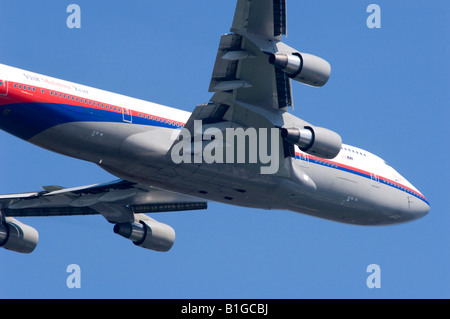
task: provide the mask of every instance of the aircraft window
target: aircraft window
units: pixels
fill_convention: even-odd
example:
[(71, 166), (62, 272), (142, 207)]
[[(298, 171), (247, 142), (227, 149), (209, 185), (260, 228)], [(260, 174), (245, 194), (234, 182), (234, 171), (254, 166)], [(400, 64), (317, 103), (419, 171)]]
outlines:
[(35, 88), (34, 87), (32, 88), (33, 92), (35, 92)]
[(91, 101), (87, 102), (90, 104), (88, 105), (91, 105)]
[(54, 92), (50, 91), (50, 95), (53, 95), (53, 93)]
[(76, 101), (78, 101), (78, 97), (77, 96)]
[(14, 88), (17, 88), (17, 84), (14, 84)]
[(44, 92), (44, 90), (42, 88), (41, 91), (42, 95)]

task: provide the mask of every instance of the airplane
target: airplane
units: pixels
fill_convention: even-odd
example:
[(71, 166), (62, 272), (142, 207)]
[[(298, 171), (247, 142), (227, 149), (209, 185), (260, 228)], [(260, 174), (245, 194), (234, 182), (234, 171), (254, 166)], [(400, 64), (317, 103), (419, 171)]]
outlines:
[[(55, 185), (45, 186), (39, 191), (0, 195), (0, 247), (16, 252), (30, 253), (36, 248), (39, 237), (37, 230), (17, 220), (18, 217), (41, 216), (70, 216), (100, 214), (113, 225), (113, 231), (143, 248), (164, 252), (170, 250), (175, 240), (175, 229), (150, 217), (149, 213), (206, 209), (209, 201), (263, 210), (287, 210), (337, 222), (356, 225), (392, 225), (420, 219), (430, 211), (430, 204), (423, 194), (381, 158), (365, 150), (345, 144), (338, 133), (314, 125), (293, 115), (292, 80), (313, 87), (321, 87), (329, 81), (331, 65), (322, 58), (296, 50), (282, 41), (287, 32), (285, 0), (238, 0), (230, 32), (221, 36), (209, 88), (212, 96), (208, 102), (197, 106), (192, 113), (0, 64), (0, 129), (50, 151), (93, 163), (118, 178), (113, 181), (80, 187), (66, 188)], [(253, 160), (253, 153), (263, 154), (263, 148), (277, 166), (267, 174), (268, 162), (262, 155)], [(231, 155), (225, 162), (217, 156), (232, 149)], [(228, 130), (245, 135), (228, 137)]]

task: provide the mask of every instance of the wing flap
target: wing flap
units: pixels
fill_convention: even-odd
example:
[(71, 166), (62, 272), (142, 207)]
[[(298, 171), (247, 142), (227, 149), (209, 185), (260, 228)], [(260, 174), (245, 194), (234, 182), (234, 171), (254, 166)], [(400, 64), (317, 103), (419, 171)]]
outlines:
[(286, 0), (238, 0), (231, 30), (233, 32), (248, 32), (270, 38), (276, 38), (287, 33), (286, 20)]
[(236, 102), (257, 106), (262, 109), (275, 110), (285, 110), (293, 104), (291, 85), (291, 80), (286, 73), (274, 67), (269, 61), (269, 56), (279, 51), (294, 51), (281, 42), (281, 35), (286, 33), (286, 0), (238, 0), (235, 14), (230, 34), (226, 34), (221, 37), (209, 88), (209, 91), (215, 93), (210, 101), (218, 105), (223, 104), (231, 106)]
[[(218, 51), (210, 85), (209, 92), (224, 91), (217, 88), (219, 84), (226, 82), (236, 80), (236, 76), (238, 61), (249, 54), (241, 49), (242, 43), (242, 37), (238, 35), (234, 34), (227, 34), (221, 36)], [(238, 57), (239, 53), (242, 56)], [(235, 56), (233, 59), (233, 52)]]
[[(133, 214), (203, 209), (207, 209), (207, 203), (200, 199), (151, 187), (121, 180), (111, 182), (72, 188), (65, 188), (59, 187), (55, 190), (49, 192), (45, 191), (16, 194), (0, 195), (0, 207), (1, 213), (8, 217), (64, 216), (101, 214), (111, 223), (126, 222), (134, 219)], [(50, 186), (49, 190), (56, 189)]]

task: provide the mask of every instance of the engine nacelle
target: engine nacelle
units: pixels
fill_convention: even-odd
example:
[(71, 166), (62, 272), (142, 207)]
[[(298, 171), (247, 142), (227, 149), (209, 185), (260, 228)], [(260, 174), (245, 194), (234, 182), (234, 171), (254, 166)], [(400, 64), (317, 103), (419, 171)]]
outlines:
[(329, 63), (320, 57), (305, 53), (295, 53), (291, 54), (277, 53), (270, 55), (269, 62), (286, 73), (288, 76), (297, 81), (311, 86), (320, 87), (326, 84), (331, 74), (331, 67)]
[(162, 252), (169, 251), (173, 245), (175, 240), (175, 231), (168, 225), (159, 222), (145, 215), (145, 219), (138, 220), (138, 222), (130, 223), (119, 223), (114, 226), (114, 232), (132, 241), (136, 245), (144, 248)]
[(291, 143), (296, 145), (304, 152), (321, 158), (332, 159), (338, 155), (342, 146), (342, 140), (339, 134), (324, 128), (307, 126), (302, 129), (294, 128), (281, 128), (281, 137)]
[(38, 242), (39, 236), (37, 230), (29, 226), (22, 223), (15, 219), (10, 217), (6, 217), (5, 222), (0, 224), (0, 247), (13, 251), (21, 253), (31, 253), (36, 247)]

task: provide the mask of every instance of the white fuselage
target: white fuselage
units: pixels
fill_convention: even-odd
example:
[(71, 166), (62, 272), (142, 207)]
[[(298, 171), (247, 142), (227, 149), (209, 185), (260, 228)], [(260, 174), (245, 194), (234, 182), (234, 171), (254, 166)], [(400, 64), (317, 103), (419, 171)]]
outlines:
[(213, 201), (254, 208), (290, 210), (340, 222), (367, 225), (381, 225), (398, 223), (413, 220), (425, 215), (429, 210), (428, 201), (417, 189), (380, 158), (364, 150), (344, 144), (340, 153), (333, 160), (326, 160), (305, 153), (296, 148), (296, 155), (282, 159), (279, 174), (261, 175), (257, 165), (241, 164), (173, 163), (169, 153), (171, 147), (190, 116), (188, 112), (61, 80), (0, 64), (0, 128), (18, 137), (44, 148), (69, 156), (92, 162), (121, 178)]

